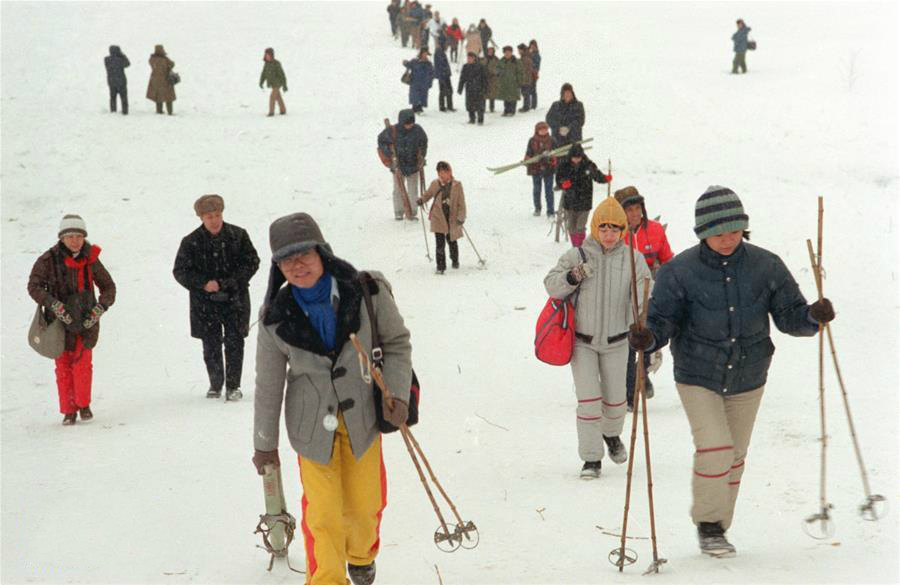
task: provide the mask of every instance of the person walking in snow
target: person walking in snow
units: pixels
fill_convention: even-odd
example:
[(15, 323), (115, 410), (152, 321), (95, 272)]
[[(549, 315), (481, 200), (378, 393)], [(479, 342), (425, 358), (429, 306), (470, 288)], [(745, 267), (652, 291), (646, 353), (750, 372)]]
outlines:
[(537, 109), (537, 91), (536, 87), (540, 72), (541, 61), (541, 57), (536, 40), (532, 39), (529, 43), (528, 48), (533, 67), (533, 78), (530, 97), (531, 101), (530, 105), (531, 109)]
[(538, 122), (535, 126), (534, 135), (529, 139), (526, 149), (525, 160), (540, 155), (544, 155), (539, 161), (526, 166), (527, 174), (532, 177), (533, 185), (534, 216), (541, 216), (541, 189), (543, 184), (546, 200), (547, 216), (551, 217), (555, 214), (554, 199), (554, 175), (557, 163), (556, 157), (552, 157), (546, 154), (557, 146), (549, 131), (549, 126), (544, 122)]
[[(376, 400), (380, 400), (384, 419), (397, 427), (406, 422), (412, 376), (410, 334), (393, 299), (390, 283), (377, 271), (364, 284), (354, 266), (334, 254), (315, 221), (307, 213), (294, 213), (274, 221), (268, 233), (272, 254), (267, 294), (259, 316), (254, 413), (254, 465), (261, 476), (267, 463), (279, 466), (279, 421), (282, 409), (292, 454), (299, 462), (303, 496), (302, 526), (306, 553), (306, 576), (308, 585), (346, 584), (347, 574), (355, 585), (374, 583), (382, 515), (387, 501), (385, 468), (382, 457), (382, 440), (376, 421)], [(360, 377), (358, 355), (348, 336), (354, 332), (370, 356), (373, 348), (371, 316), (366, 307), (363, 286), (368, 287), (381, 341), (383, 378), (395, 397), (392, 405), (374, 395), (372, 383)]]
[[(674, 257), (667, 239), (665, 228), (658, 222), (648, 218), (645, 203), (645, 199), (634, 186), (628, 186), (615, 192), (614, 196), (624, 209), (628, 220), (628, 229), (625, 235), (626, 244), (641, 252), (654, 278), (660, 266), (666, 263)], [(635, 382), (635, 370), (636, 352), (630, 348), (628, 359), (628, 370), (626, 378), (627, 399), (629, 411), (633, 409), (633, 401)], [(648, 376), (652, 361), (661, 365), (662, 355), (660, 351), (644, 355), (645, 387), (647, 399), (654, 396), (654, 387)]]
[(398, 20), (401, 9), (401, 5), (400, 0), (391, 0), (387, 7), (387, 11), (389, 15), (389, 21), (393, 38), (398, 38)]
[(481, 53), (482, 49), (482, 38), (475, 26), (470, 24), (467, 30), (465, 38), (466, 40), (466, 45), (465, 49), (467, 52), (474, 52), (476, 55)]
[(552, 104), (545, 118), (550, 127), (554, 138), (560, 146), (582, 140), (582, 131), (585, 121), (585, 112), (583, 104), (576, 97), (572, 85), (564, 82), (560, 92), (560, 99)]
[[(212, 399), (220, 398), (224, 383), (226, 390), (226, 400), (233, 401), (242, 399), (241, 384), (244, 350), (244, 339), (249, 333), (250, 305), (249, 282), (259, 267), (259, 258), (246, 230), (223, 221), (224, 201), (218, 194), (200, 196), (194, 204), (194, 211), (203, 224), (182, 239), (174, 263), (173, 274), (177, 282), (189, 291), (191, 336), (202, 340), (204, 360), (210, 383), (206, 396)], [(225, 356), (223, 365), (223, 343)]]
[(505, 46), (503, 49), (503, 58), (498, 61), (497, 66), (498, 90), (498, 98), (504, 102), (504, 111), (503, 116), (514, 116), (516, 112), (516, 105), (521, 96), (521, 89), (523, 82), (523, 70), (522, 65), (513, 54), (513, 50), (511, 46)]
[[(428, 137), (423, 128), (416, 123), (414, 111), (409, 109), (399, 111), (397, 124), (383, 130), (378, 136), (378, 148), (381, 159), (391, 171), (393, 178), (393, 203), (395, 220), (403, 220), (405, 212), (408, 220), (416, 222), (417, 218), (414, 213), (416, 200), (419, 195), (419, 173), (424, 165), (428, 146)], [(407, 197), (407, 203), (403, 201), (404, 191)]]
[(421, 113), (428, 103), (428, 94), (432, 86), (435, 75), (433, 64), (428, 60), (429, 52), (427, 48), (422, 48), (419, 52), (417, 58), (412, 60), (404, 60), (403, 65), (410, 70), (411, 75), (409, 93), (409, 102), (414, 113)]
[(281, 116), (286, 114), (286, 108), (281, 93), (282, 87), (286, 93), (288, 90), (286, 77), (281, 64), (274, 56), (274, 49), (270, 47), (264, 50), (264, 66), (260, 76), (259, 85), (262, 89), (264, 82), (271, 88), (271, 92), (269, 100), (269, 110), (267, 115), (270, 117), (274, 116), (274, 109), (277, 102)]
[(442, 36), (436, 44), (436, 48), (434, 62), (434, 73), (438, 80), (439, 84), (439, 110), (443, 112), (453, 112), (457, 111), (453, 108), (453, 95), (452, 70), (446, 55), (444, 44), (444, 37)]
[(463, 32), (459, 23), (458, 18), (453, 18), (451, 25), (447, 27), (445, 32), (448, 40), (450, 51), (450, 58), (453, 63), (458, 63), (459, 57), (459, 48), (463, 38)]
[(498, 66), (499, 60), (496, 56), (494, 47), (489, 47), (485, 52), (485, 57), (481, 59), (481, 64), (484, 66), (487, 79), (487, 86), (486, 99), (488, 102), (490, 113), (495, 113), (495, 101), (498, 97)]
[(770, 318), (781, 332), (794, 336), (814, 336), (821, 325), (834, 319), (834, 311), (828, 298), (808, 305), (784, 262), (776, 254), (743, 241), (749, 238), (749, 220), (739, 196), (726, 187), (712, 186), (696, 201), (694, 231), (701, 243), (680, 253), (659, 269), (645, 327), (632, 326), (628, 342), (635, 349), (653, 353), (671, 342), (676, 386), (692, 432), (694, 444), (691, 517), (697, 529), (701, 552), (715, 556), (733, 556), (736, 548), (724, 537), (732, 522), (754, 424), (775, 348), (770, 337)]
[(436, 247), (436, 274), (444, 275), (446, 269), (445, 242), (449, 244), (450, 256), (453, 269), (459, 269), (459, 261), (458, 240), (464, 236), (463, 227), (466, 216), (466, 205), (462, 183), (454, 179), (450, 165), (446, 162), (442, 161), (437, 164), (436, 169), (438, 176), (431, 184), (421, 198), (416, 201), (419, 206), (423, 206), (432, 199), (435, 199), (428, 213), (431, 230), (435, 235)]
[(531, 102), (532, 88), (534, 80), (534, 68), (530, 52), (524, 43), (520, 43), (517, 48), (519, 52), (519, 60), (522, 70), (521, 89), (523, 101), (523, 105), (519, 112), (524, 113), (532, 110)]
[[(58, 242), (39, 257), (33, 266), (28, 281), (27, 290), (32, 299), (43, 308), (44, 315), (48, 322), (58, 319), (65, 327), (65, 350), (55, 361), (60, 412), (64, 415), (62, 425), (75, 425), (79, 413), (83, 422), (94, 418), (91, 408), (92, 388), (92, 351), (99, 339), (100, 319), (116, 300), (116, 286), (108, 271), (99, 259), (101, 248), (85, 240), (88, 234), (85, 221), (80, 215), (68, 214), (63, 217), (58, 232)], [(100, 291), (99, 299), (95, 295), (95, 287)]]
[(486, 20), (482, 18), (479, 22), (477, 29), (480, 36), (480, 43), (481, 49), (485, 52), (485, 56), (488, 48), (493, 42), (492, 35), (492, 29), (486, 22)]
[(426, 23), (426, 28), (428, 35), (434, 42), (435, 49), (437, 50), (439, 46), (438, 40), (444, 35), (444, 30), (446, 23), (441, 19), (439, 11), (435, 11), (432, 18)]
[(596, 164), (588, 158), (580, 144), (576, 144), (571, 147), (567, 156), (558, 164), (556, 178), (557, 183), (564, 192), (559, 206), (566, 210), (566, 229), (574, 247), (580, 247), (584, 241), (587, 219), (593, 206), (593, 182), (604, 184), (612, 181), (612, 174), (608, 175), (599, 170)]
[(127, 79), (124, 69), (130, 66), (130, 62), (127, 57), (121, 50), (119, 46), (113, 45), (109, 47), (109, 55), (104, 58), (104, 62), (107, 75), (107, 80), (110, 92), (110, 111), (114, 114), (117, 110), (117, 95), (121, 102), (123, 115), (128, 115)]
[[(611, 459), (619, 465), (627, 460), (628, 454), (620, 439), (626, 411), (625, 382), (628, 348), (627, 335), (633, 320), (630, 263), (635, 262), (639, 298), (642, 303), (645, 281), (651, 273), (638, 254), (624, 243), (623, 238), (627, 223), (624, 211), (614, 198), (608, 197), (596, 207), (591, 219), (591, 235), (581, 247), (571, 249), (562, 255), (557, 264), (544, 279), (546, 291), (553, 298), (563, 300), (576, 293), (575, 304), (576, 339), (571, 364), (577, 398), (576, 421), (579, 455), (583, 462), (581, 477), (587, 479), (599, 478), (605, 445)], [(628, 255), (638, 256), (634, 262)]]
[(487, 76), (484, 66), (478, 62), (476, 53), (469, 53), (467, 57), (467, 63), (463, 66), (458, 85), (458, 93), (462, 94), (464, 88), (466, 93), (466, 109), (468, 113), (470, 124), (476, 124), (476, 116), (478, 125), (484, 125), (485, 97), (488, 83)]
[(169, 76), (174, 66), (174, 62), (168, 58), (162, 44), (155, 46), (154, 52), (150, 57), (148, 62), (151, 68), (151, 75), (148, 84), (147, 99), (155, 102), (157, 114), (163, 114), (163, 103), (169, 116), (173, 114), (173, 103), (176, 98), (174, 87)]
[(741, 73), (746, 73), (747, 69), (745, 56), (748, 49), (748, 36), (751, 28), (747, 26), (742, 19), (736, 20), (737, 30), (732, 36), (733, 48), (735, 55), (733, 61), (732, 74), (737, 74), (740, 68)]

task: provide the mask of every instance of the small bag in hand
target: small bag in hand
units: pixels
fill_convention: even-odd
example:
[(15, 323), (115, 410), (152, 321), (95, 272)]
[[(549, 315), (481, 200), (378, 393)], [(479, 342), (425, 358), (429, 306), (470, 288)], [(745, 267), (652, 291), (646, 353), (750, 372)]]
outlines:
[(407, 69), (401, 77), (401, 81), (402, 83), (407, 85), (411, 85), (412, 73), (411, 69)]
[[(574, 349), (575, 335), (575, 306), (577, 302), (578, 290), (566, 299), (549, 298), (537, 321), (535, 339), (535, 356), (541, 361), (550, 365), (562, 366), (570, 363)], [(586, 254), (582, 249), (578, 248), (583, 262), (587, 261)]]
[(753, 51), (757, 50), (757, 43), (755, 40), (751, 39), (752, 40), (748, 40), (747, 45), (748, 50)]
[(170, 70), (167, 75), (167, 80), (170, 85), (174, 86), (178, 84), (181, 80), (180, 75), (176, 72)]
[(66, 329), (60, 319), (54, 319), (48, 323), (42, 306), (38, 305), (28, 333), (28, 343), (38, 354), (51, 359), (57, 359), (65, 350)]

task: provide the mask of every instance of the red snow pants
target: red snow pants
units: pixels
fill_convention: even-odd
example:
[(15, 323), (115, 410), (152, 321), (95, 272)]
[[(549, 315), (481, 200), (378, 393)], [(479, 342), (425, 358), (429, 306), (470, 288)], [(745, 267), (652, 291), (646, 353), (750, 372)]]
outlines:
[(78, 336), (75, 349), (71, 351), (66, 351), (55, 360), (56, 368), (56, 378), (59, 396), (60, 412), (64, 414), (73, 414), (79, 409), (89, 406), (91, 401), (92, 369), (92, 350), (84, 348), (82, 336)]

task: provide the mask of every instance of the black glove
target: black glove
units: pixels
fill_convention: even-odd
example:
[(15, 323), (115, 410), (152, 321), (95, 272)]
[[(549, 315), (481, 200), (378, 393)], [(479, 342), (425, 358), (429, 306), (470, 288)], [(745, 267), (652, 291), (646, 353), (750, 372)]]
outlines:
[(826, 297), (821, 300), (817, 301), (810, 306), (809, 310), (809, 314), (812, 319), (821, 324), (825, 324), (830, 322), (836, 317), (831, 303)]
[(634, 349), (638, 351), (648, 351), (655, 345), (655, 338), (652, 332), (645, 327), (640, 326), (636, 324), (632, 324), (629, 329), (628, 338), (629, 345)]
[(253, 464), (255, 465), (259, 475), (264, 475), (264, 467), (269, 464), (273, 464), (277, 467), (280, 467), (280, 462), (277, 449), (272, 451), (265, 451), (255, 450), (252, 460)]

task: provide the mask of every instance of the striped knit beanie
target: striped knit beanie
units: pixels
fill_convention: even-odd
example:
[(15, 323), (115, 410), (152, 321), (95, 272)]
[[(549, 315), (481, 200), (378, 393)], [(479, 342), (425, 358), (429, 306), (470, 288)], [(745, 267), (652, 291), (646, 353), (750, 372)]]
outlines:
[(67, 235), (79, 234), (87, 238), (86, 224), (82, 217), (76, 214), (67, 214), (62, 218), (59, 229), (58, 237), (62, 238)]
[(699, 239), (703, 240), (709, 237), (733, 231), (744, 230), (748, 228), (748, 216), (744, 213), (744, 209), (738, 196), (731, 190), (725, 187), (715, 185), (709, 187), (703, 195), (698, 199), (695, 209), (695, 225), (694, 230)]

